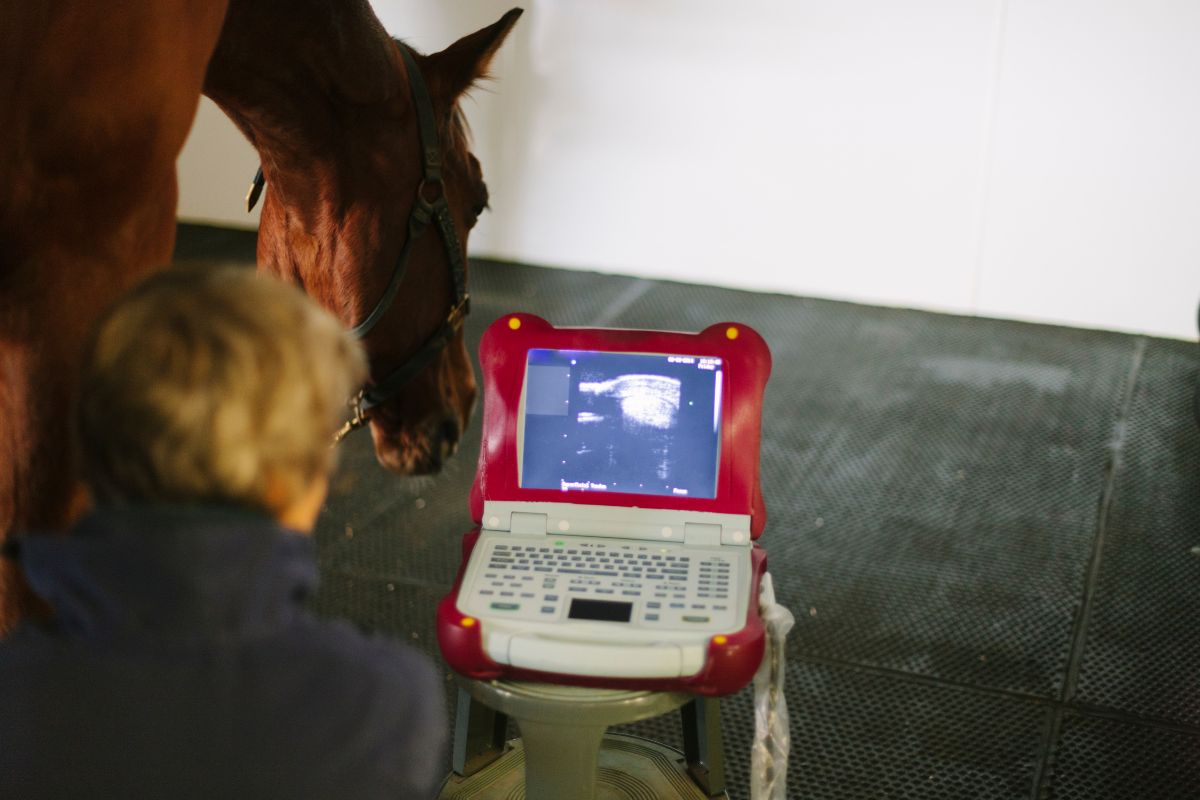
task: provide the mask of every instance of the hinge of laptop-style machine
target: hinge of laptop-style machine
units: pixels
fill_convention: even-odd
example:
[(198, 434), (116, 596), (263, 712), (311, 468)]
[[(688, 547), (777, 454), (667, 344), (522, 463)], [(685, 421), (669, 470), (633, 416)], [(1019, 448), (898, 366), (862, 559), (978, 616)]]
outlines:
[(648, 541), (685, 543), (692, 546), (713, 547), (725, 545), (751, 546), (750, 516), (665, 509), (654, 509), (559, 503), (490, 501), (485, 502), (482, 526), (485, 530), (529, 536), (587, 535)]
[(719, 524), (712, 524), (688, 522), (684, 524), (684, 540), (686, 545), (693, 546), (719, 546), (722, 542), (722, 536), (723, 526)]
[(515, 511), (511, 513), (510, 532), (517, 535), (530, 536), (543, 536), (547, 535), (548, 514), (520, 512)]

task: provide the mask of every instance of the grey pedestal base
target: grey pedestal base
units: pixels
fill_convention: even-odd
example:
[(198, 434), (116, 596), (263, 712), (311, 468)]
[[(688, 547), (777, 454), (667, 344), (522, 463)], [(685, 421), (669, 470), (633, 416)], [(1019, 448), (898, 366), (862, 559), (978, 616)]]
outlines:
[[(594, 797), (599, 800), (712, 800), (688, 775), (683, 754), (662, 744), (626, 734), (607, 734), (601, 739)], [(537, 800), (534, 795), (526, 793), (524, 778), (526, 768), (524, 743), (519, 738), (509, 741), (504, 754), (487, 767), (467, 777), (452, 774), (444, 785), (438, 800)], [(717, 798), (727, 798), (723, 791)]]
[[(540, 800), (600, 800), (724, 797), (718, 701), (676, 693), (589, 689), (545, 684), (463, 681), (455, 727), (454, 772), (440, 794), (441, 800), (492, 798)], [(634, 736), (604, 734), (608, 726), (650, 718), (682, 707), (686, 754)], [(507, 716), (515, 719), (523, 737), (520, 741), (504, 742)]]

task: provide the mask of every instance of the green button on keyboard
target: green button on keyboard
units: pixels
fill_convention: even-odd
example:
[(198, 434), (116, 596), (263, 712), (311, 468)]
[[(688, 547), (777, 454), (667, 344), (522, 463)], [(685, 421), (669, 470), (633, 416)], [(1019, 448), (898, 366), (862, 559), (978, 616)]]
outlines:
[(519, 603), (505, 602), (492, 602), (489, 608), (496, 610), (501, 610), (508, 611), (517, 610), (521, 607)]

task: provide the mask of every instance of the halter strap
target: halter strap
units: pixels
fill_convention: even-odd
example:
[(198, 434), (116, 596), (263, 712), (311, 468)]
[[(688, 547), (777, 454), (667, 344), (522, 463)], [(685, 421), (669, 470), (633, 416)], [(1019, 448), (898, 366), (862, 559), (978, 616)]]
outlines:
[[(448, 203), (442, 178), (442, 157), (431, 97), (411, 50), (401, 42), (397, 42), (403, 56), (416, 111), (422, 158), (422, 179), (417, 189), (414, 207), (410, 215), (405, 239), (392, 274), (381, 298), (364, 320), (351, 329), (351, 333), (361, 340), (376, 326), (393, 304), (407, 270), (408, 260), (416, 242), (432, 222), (436, 222), (447, 257), (454, 290), (454, 300), (446, 319), (407, 361), (362, 391), (350, 401), (353, 416), (336, 435), (335, 443), (367, 421), (366, 412), (397, 395), (405, 384), (425, 368), (460, 330), (470, 309), (470, 300), (466, 285), (466, 265), (461, 244)], [(432, 201), (427, 196), (430, 191), (436, 192)]]
[[(408, 46), (398, 42), (404, 61), (417, 116), (418, 132), (422, 155), (422, 180), (417, 189), (415, 205), (410, 215), (406, 238), (389, 282), (380, 299), (367, 317), (350, 330), (358, 338), (364, 338), (378, 323), (392, 304), (407, 270), (408, 259), (416, 242), (434, 219), (438, 221), (450, 261), (451, 271), (455, 286), (457, 304), (461, 284), (465, 293), (465, 270), (445, 195), (441, 174), (442, 164), (441, 148), (430, 95), (425, 81)], [(437, 192), (432, 202), (425, 195), (429, 189)]]

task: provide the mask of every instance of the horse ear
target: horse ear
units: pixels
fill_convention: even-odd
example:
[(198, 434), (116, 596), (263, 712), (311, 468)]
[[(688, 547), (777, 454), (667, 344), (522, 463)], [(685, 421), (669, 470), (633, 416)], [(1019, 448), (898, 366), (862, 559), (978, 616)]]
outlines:
[(451, 102), (468, 89), (478, 80), (487, 76), (487, 70), (495, 54), (523, 12), (522, 8), (513, 8), (502, 16), (496, 23), (464, 37), (440, 52), (426, 56), (424, 60), (428, 67), (431, 83), (435, 81)]

